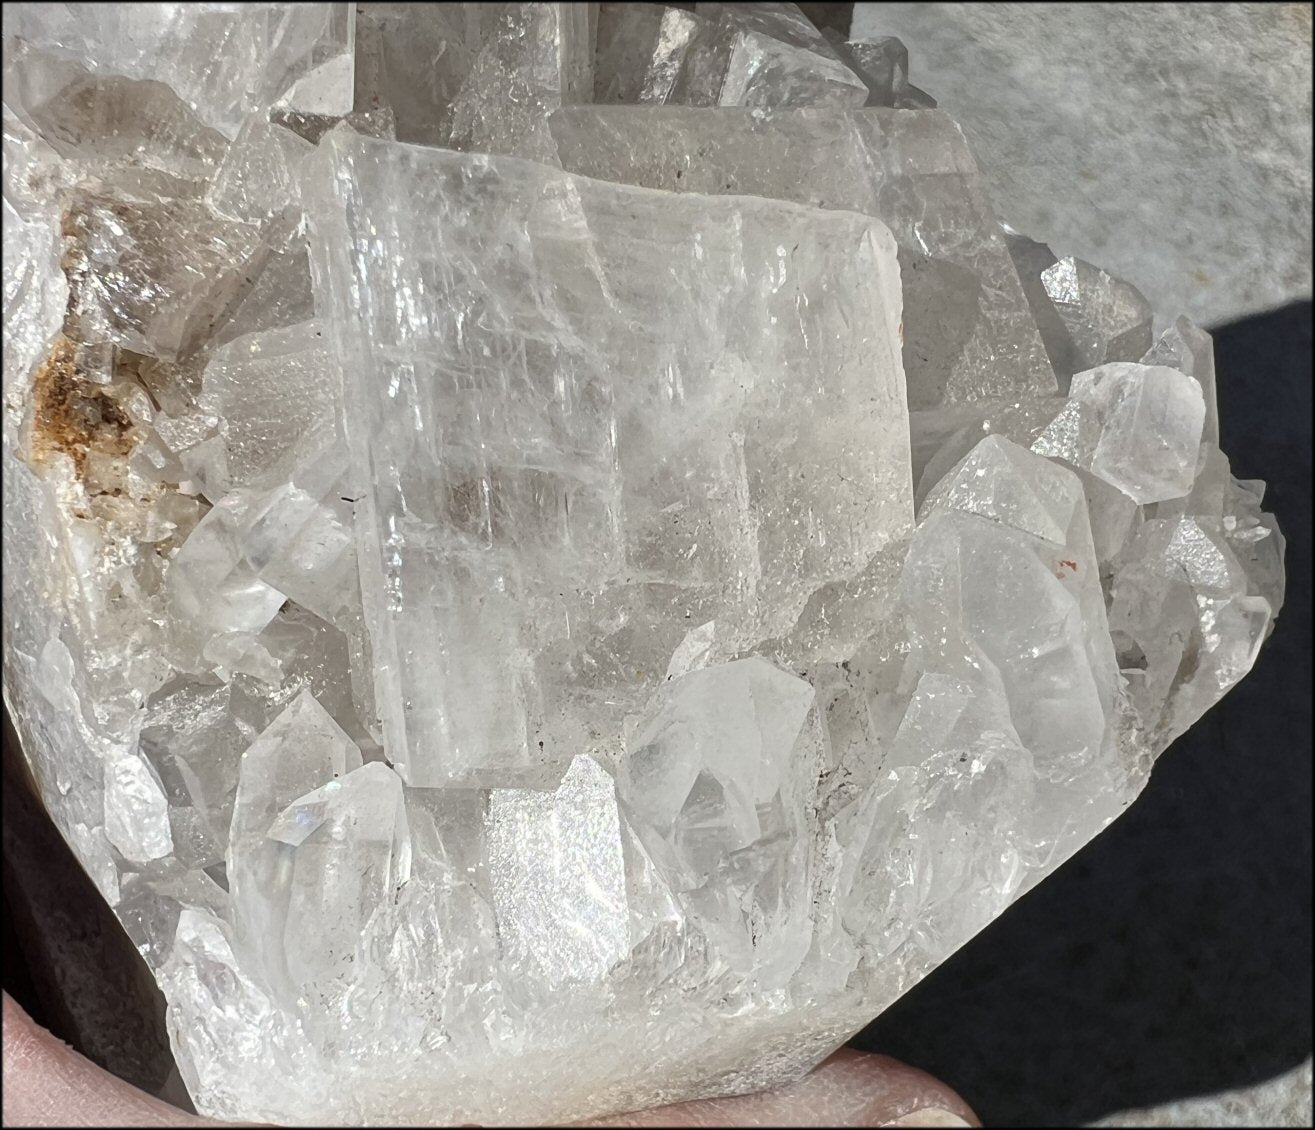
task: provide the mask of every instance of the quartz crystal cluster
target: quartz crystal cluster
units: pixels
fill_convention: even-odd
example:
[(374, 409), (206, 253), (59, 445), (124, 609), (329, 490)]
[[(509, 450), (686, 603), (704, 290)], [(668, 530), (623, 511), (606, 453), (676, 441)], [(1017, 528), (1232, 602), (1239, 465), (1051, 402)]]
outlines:
[(48, 809), (159, 980), (180, 1070), (200, 1111), (223, 1118), (293, 1124), (547, 1123), (780, 1084), (805, 1072), (1114, 819), (1144, 786), (1153, 759), (1248, 671), (1283, 599), (1282, 541), (1257, 482), (1235, 479), (1219, 444), (1210, 336), (1183, 317), (1155, 328), (1151, 304), (1131, 286), (997, 225), (960, 131), (909, 79), (904, 45), (822, 34), (791, 4), (196, 4), (19, 4), (6, 8), (4, 54), (4, 674), (6, 702)]

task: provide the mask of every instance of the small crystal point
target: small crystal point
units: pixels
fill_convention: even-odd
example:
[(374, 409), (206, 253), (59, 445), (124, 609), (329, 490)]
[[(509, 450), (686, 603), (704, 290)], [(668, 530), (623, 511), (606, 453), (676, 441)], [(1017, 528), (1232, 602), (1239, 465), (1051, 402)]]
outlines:
[(1212, 336), (1181, 314), (1154, 345), (1140, 360), (1145, 365), (1166, 365), (1189, 375), (1202, 386), (1206, 409), (1205, 423), (1203, 429), (1203, 442), (1217, 445), (1219, 441), (1219, 428), (1213, 345)]
[(1105, 365), (1075, 375), (1068, 405), (1031, 448), (1038, 453), (1059, 458), (1088, 471), (1126, 493), (1135, 503), (1144, 504), (1182, 497), (1192, 489), (1205, 417), (1202, 386), (1186, 374), (1172, 368), (1124, 362)]

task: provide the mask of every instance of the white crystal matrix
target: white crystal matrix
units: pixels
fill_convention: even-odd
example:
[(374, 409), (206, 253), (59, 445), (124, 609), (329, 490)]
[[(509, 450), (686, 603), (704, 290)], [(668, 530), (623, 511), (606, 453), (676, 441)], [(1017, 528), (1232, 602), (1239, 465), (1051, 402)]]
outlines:
[(200, 1111), (219, 1118), (302, 1125), (551, 1123), (780, 1084), (811, 1068), (1108, 824), (1142, 789), (1154, 758), (1249, 670), (1283, 600), (1283, 542), (1257, 482), (1235, 479), (1220, 448), (1210, 337), (1182, 317), (1154, 342), (1150, 303), (1127, 284), (998, 226), (959, 128), (909, 82), (903, 44), (819, 34), (793, 4), (258, 4), (13, 5), (4, 38), (4, 695), (48, 808), (160, 981), (179, 1067)]

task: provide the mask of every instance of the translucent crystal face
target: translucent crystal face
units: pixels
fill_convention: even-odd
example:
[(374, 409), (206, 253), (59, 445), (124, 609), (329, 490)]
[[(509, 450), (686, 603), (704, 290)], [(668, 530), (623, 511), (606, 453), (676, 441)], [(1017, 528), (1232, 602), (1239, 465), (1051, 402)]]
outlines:
[(947, 116), (933, 111), (806, 109), (779, 114), (727, 109), (713, 115), (683, 107), (589, 107), (567, 107), (552, 115), (551, 127), (563, 168), (593, 177), (682, 193), (751, 195), (864, 214), (883, 221), (896, 240), (903, 293), (901, 330), (909, 409), (915, 411), (990, 397), (1042, 396), (1056, 392), (1055, 377), (1001, 232), (980, 189), (976, 168), (958, 127)]
[(1157, 754), (1248, 671), (1283, 599), (1283, 542), (1257, 483), (1235, 479), (1220, 448), (1210, 337), (1183, 317), (1153, 341), (1150, 303), (1128, 284), (997, 226), (961, 133), (910, 81), (903, 44), (828, 39), (792, 5), (398, 4), (29, 6), (5, 26), (4, 695), (50, 812), (153, 970), (167, 998), (173, 1047), (198, 1109), (221, 1118), (294, 1124), (550, 1123), (784, 1083), (805, 1072), (1102, 829), (1137, 795)]
[[(865, 218), (760, 200), (679, 196), (607, 185), (516, 161), (472, 158), (344, 136), (325, 143), (324, 165), (312, 179), (312, 232), (336, 349), (343, 357), (353, 457), (375, 471), (358, 508), (362, 588), (370, 613), (377, 699), (388, 753), (408, 784), (490, 786), (519, 778), (546, 784), (580, 751), (616, 752), (623, 720), (661, 684), (671, 654), (689, 628), (715, 620), (718, 634), (709, 661), (748, 651), (789, 631), (816, 589), (849, 579), (911, 526), (906, 416), (898, 348), (898, 269), (890, 232)], [(380, 250), (364, 259), (353, 251), (366, 238)]]

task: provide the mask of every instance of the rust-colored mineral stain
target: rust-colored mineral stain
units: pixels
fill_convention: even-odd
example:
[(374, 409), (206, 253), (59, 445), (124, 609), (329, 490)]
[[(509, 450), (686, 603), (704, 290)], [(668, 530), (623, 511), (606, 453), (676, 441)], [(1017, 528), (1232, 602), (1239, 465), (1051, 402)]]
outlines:
[(127, 456), (138, 439), (131, 420), (105, 389), (78, 370), (76, 343), (61, 334), (37, 371), (33, 385), (34, 409), (30, 446), (33, 463), (46, 463), (56, 453), (66, 454), (72, 459), (78, 479), (85, 479), (87, 454), (94, 450), (110, 456)]

